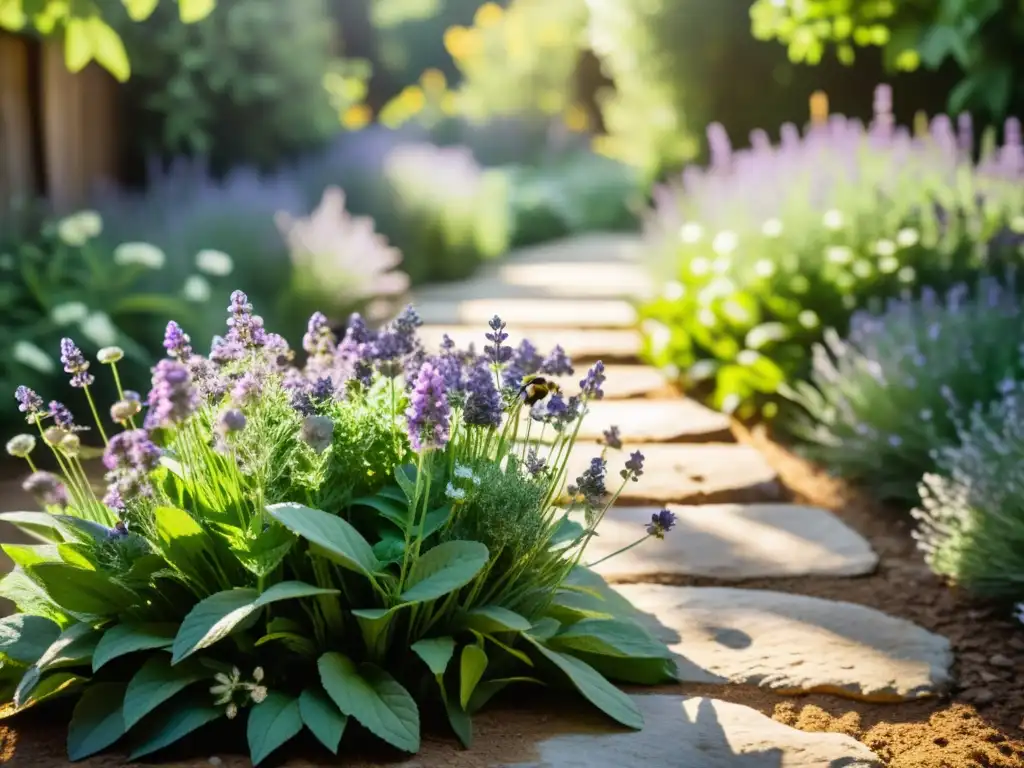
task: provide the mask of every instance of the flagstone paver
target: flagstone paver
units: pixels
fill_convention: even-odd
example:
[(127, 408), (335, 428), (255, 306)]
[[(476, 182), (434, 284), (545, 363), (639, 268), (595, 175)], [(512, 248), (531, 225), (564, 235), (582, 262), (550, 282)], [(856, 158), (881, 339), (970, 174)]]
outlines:
[[(562, 330), (552, 329), (520, 329), (510, 326), (508, 344), (516, 346), (522, 338), (528, 338), (544, 354), (559, 344), (576, 364), (600, 359), (606, 362), (634, 362), (640, 351), (641, 343), (640, 334), (633, 330), (615, 329)], [(474, 325), (424, 325), (420, 330), (420, 336), (428, 350), (435, 350), (440, 344), (444, 334), (448, 334), (459, 348), (464, 348), (473, 343), (480, 353), (487, 342), (484, 334), (488, 332), (486, 324)]]
[[(608, 487), (617, 487), (619, 471), (632, 451), (639, 450), (645, 455), (644, 473), (637, 482), (629, 482), (620, 497), (620, 504), (669, 503), (693, 504), (761, 502), (779, 500), (781, 492), (777, 474), (758, 451), (748, 446), (723, 444), (654, 444), (646, 445), (626, 444), (622, 451), (609, 451), (608, 456)], [(581, 443), (574, 447), (568, 463), (568, 477), (570, 481), (582, 473), (599, 453), (597, 445)]]
[[(790, 504), (724, 504), (668, 507), (676, 514), (676, 526), (664, 540), (651, 539), (598, 565), (595, 570), (607, 579), (637, 581), (656, 576), (700, 576), (724, 579), (737, 579), (813, 575), (850, 576), (868, 573), (877, 567), (878, 558), (868, 542), (826, 509)], [(602, 520), (599, 534), (588, 544), (586, 560), (595, 562), (637, 541), (658, 507), (625, 507), (615, 506)]]
[(633, 233), (589, 233), (518, 249), (507, 258), (504, 263), (525, 264), (549, 264), (553, 263), (578, 265), (597, 262), (641, 265), (643, 254), (643, 241), (640, 235)]
[(646, 584), (632, 584), (612, 587), (645, 615), (649, 628), (675, 652), (681, 678), (694, 682), (724, 682), (755, 685), (784, 694), (823, 692), (869, 701), (900, 701), (943, 693), (950, 685), (953, 657), (948, 640), (907, 621), (861, 605), (764, 590), (749, 590), (719, 587), (680, 587)]
[(883, 764), (868, 748), (845, 734), (804, 732), (779, 723), (749, 707), (707, 698), (670, 695), (639, 695), (631, 697), (644, 716), (645, 725), (642, 731), (614, 731), (561, 735), (548, 738), (536, 744), (537, 758), (528, 762), (504, 763), (500, 768), (622, 768), (637, 766), (656, 768), (872, 768)]
[(579, 328), (633, 328), (637, 322), (636, 309), (626, 301), (602, 299), (567, 299), (555, 301), (543, 299), (466, 299), (458, 301), (424, 301), (417, 304), (416, 309), (425, 324), (449, 324), (484, 325), (497, 314), (511, 328), (558, 328), (568, 326)]
[[(654, 367), (639, 365), (605, 365), (606, 380), (602, 388), (605, 394), (604, 403), (615, 400), (644, 398), (655, 393), (663, 393), (670, 390), (670, 386), (661, 372)], [(580, 383), (586, 372), (586, 366), (581, 365), (575, 373), (569, 376), (555, 377), (556, 382), (570, 395), (580, 393)]]
[[(631, 401), (600, 401), (590, 404), (590, 411), (582, 424), (578, 438), (587, 441), (601, 440), (604, 432), (618, 425), (622, 440), (639, 443), (707, 442), (731, 441), (733, 437), (729, 418), (694, 401), (685, 399), (665, 400), (650, 400)], [(555, 436), (553, 430), (546, 430), (545, 443)], [(540, 437), (539, 428), (534, 424), (531, 437)], [(524, 408), (523, 419), (531, 418)]]

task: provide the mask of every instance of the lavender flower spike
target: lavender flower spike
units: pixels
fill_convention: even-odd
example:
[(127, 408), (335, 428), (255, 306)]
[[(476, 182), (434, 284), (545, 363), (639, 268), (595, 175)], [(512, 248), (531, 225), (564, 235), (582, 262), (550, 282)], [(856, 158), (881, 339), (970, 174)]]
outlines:
[(605, 367), (602, 361), (597, 361), (580, 383), (582, 395), (587, 399), (593, 399), (600, 400), (605, 396), (602, 387), (606, 377), (604, 373)]
[(148, 399), (149, 409), (144, 423), (146, 428), (165, 427), (181, 422), (188, 418), (196, 408), (198, 399), (193, 387), (189, 370), (184, 364), (170, 359), (165, 359), (160, 361), (153, 371), (152, 386)]
[(20, 412), (26, 414), (26, 422), (31, 423), (43, 413), (43, 399), (33, 390), (23, 385), (16, 388), (15, 397), (19, 404), (18, 408)]
[(471, 372), (467, 386), (467, 393), (463, 419), (467, 425), (500, 428), (502, 417), (502, 407), (500, 397), (495, 384), (494, 379), (484, 365), (476, 365)]
[(603, 443), (614, 450), (621, 450), (622, 444), (620, 430), (618, 426), (613, 425), (607, 430), (603, 431)]
[(629, 460), (625, 464), (625, 468), (619, 472), (621, 476), (624, 480), (632, 480), (636, 483), (643, 472), (644, 455), (639, 450), (632, 453)]
[(571, 360), (560, 345), (557, 344), (545, 360), (541, 363), (540, 372), (552, 376), (564, 376), (573, 375), (574, 371)]
[(266, 333), (263, 328), (262, 319), (252, 314), (253, 306), (244, 292), (237, 290), (231, 294), (228, 310), (232, 313), (228, 321), (229, 331), (225, 340), (230, 343), (234, 342), (248, 348), (262, 346), (266, 343)]
[(669, 531), (675, 526), (676, 520), (676, 515), (668, 509), (663, 509), (659, 512), (652, 514), (651, 522), (647, 527), (647, 533), (652, 536), (659, 539), (664, 539), (665, 533)]
[(192, 354), (191, 339), (174, 320), (167, 323), (163, 345), (169, 356), (176, 359), (181, 362), (186, 362)]
[(413, 448), (416, 452), (432, 449), (443, 449), (450, 437), (450, 409), (442, 376), (431, 363), (427, 362), (421, 368), (414, 387), (410, 395), (410, 405), (406, 412), (409, 439)]
[(310, 356), (325, 355), (333, 355), (337, 344), (337, 339), (330, 327), (327, 317), (320, 312), (315, 312), (308, 320), (307, 331), (302, 340), (303, 348)]
[(85, 358), (81, 350), (75, 344), (72, 339), (65, 337), (60, 342), (61, 353), (60, 358), (66, 373), (72, 374), (71, 387), (84, 388), (93, 383), (94, 377), (88, 371), (90, 364)]
[(485, 352), (492, 363), (496, 365), (501, 365), (507, 362), (511, 358), (513, 351), (511, 347), (502, 345), (508, 338), (508, 334), (504, 332), (506, 325), (496, 314), (489, 323), (492, 332), (485, 335), (486, 339), (493, 344), (485, 346)]

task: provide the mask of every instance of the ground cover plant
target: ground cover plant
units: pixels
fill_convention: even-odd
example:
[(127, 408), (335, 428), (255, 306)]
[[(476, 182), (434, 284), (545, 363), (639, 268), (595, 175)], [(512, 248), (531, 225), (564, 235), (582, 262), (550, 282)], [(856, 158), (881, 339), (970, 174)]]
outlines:
[[(201, 357), (176, 322), (170, 324), (147, 398), (125, 389), (91, 432), (64, 407), (20, 386), (15, 396), (31, 430), (8, 441), (8, 453), (25, 459), (32, 472), (25, 484), (46, 511), (7, 513), (2, 518), (45, 541), (37, 546), (4, 545), (17, 567), (0, 584), (20, 612), (0, 620), (0, 670), (7, 717), (56, 697), (78, 696), (66, 742), (71, 759), (81, 759), (125, 739), (133, 759), (149, 755), (214, 720), (243, 718), (254, 765), (306, 728), (332, 753), (355, 726), (401, 751), (419, 749), (421, 707), (446, 712), (454, 733), (468, 746), (472, 735), (471, 714), (511, 684), (573, 686), (596, 707), (627, 727), (643, 726), (636, 706), (608, 680), (650, 685), (675, 678), (669, 651), (640, 627), (600, 579), (585, 568), (584, 550), (619, 491), (644, 473), (639, 451), (615, 469), (606, 444), (578, 478), (567, 477), (567, 460), (590, 403), (602, 397), (604, 367), (599, 362), (582, 377), (578, 394), (567, 397), (543, 378), (571, 374), (572, 364), (558, 347), (545, 358), (525, 340), (513, 350), (501, 319), (492, 319), (482, 354), (445, 343), (431, 354), (417, 340), (418, 319), (411, 307), (378, 332), (353, 316), (340, 340), (319, 312), (311, 318), (302, 344), (307, 360), (300, 370), (284, 338), (266, 331), (244, 293), (231, 295), (229, 330)], [(60, 356), (73, 386), (89, 395), (98, 371), (70, 339), (63, 339)], [(91, 435), (103, 442), (106, 490), (93, 492), (79, 454)], [(673, 514), (664, 509), (637, 538), (662, 537), (674, 525)], [(50, 447), (61, 476), (38, 469), (36, 446)], [(522, 409), (529, 409), (534, 432), (555, 434), (553, 443), (520, 434)], [(97, 355), (114, 376), (121, 351), (110, 347)]]
[(981, 279), (976, 285), (957, 284), (942, 298), (926, 287), (918, 299), (890, 299), (881, 310), (854, 313), (846, 339), (830, 330), (812, 352), (812, 368), (808, 381), (782, 386), (781, 393), (801, 408), (791, 412), (781, 425), (799, 442), (801, 451), (836, 474), (870, 487), (880, 498), (916, 503), (921, 476), (936, 469), (936, 452), (959, 443), (957, 422), (975, 403), (988, 404), (1016, 385), (1024, 373), (1022, 314), (1014, 280)]
[(943, 116), (913, 133), (892, 123), (890, 90), (882, 87), (876, 95), (875, 118), (868, 128), (840, 116), (814, 123), (803, 136), (792, 126), (784, 126), (778, 146), (763, 132), (754, 132), (750, 150), (734, 151), (720, 126), (709, 129), (713, 158), (709, 168), (688, 168), (680, 184), (660, 189), (648, 226), (649, 260), (665, 291), (642, 308), (648, 357), (725, 411), (771, 416), (777, 408), (775, 393), (782, 382), (802, 379), (809, 372), (809, 350), (828, 327), (845, 335), (852, 312), (875, 300), (930, 286), (940, 291), (1020, 259), (1019, 246), (1024, 228), (1024, 164), (1019, 121), (1008, 120), (1001, 148), (988, 135), (980, 162), (969, 158), (974, 137), (967, 119), (955, 127)]

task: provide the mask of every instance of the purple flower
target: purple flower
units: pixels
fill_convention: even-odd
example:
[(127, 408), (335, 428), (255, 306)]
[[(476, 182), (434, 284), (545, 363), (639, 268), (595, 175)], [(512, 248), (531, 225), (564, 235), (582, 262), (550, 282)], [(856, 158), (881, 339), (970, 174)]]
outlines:
[(574, 371), (571, 361), (561, 346), (556, 346), (540, 365), (540, 372), (552, 376), (564, 376), (573, 375)]
[(263, 386), (263, 382), (262, 378), (252, 371), (248, 371), (240, 377), (232, 388), (231, 393), (231, 398), (234, 403), (240, 406), (245, 406), (254, 402), (258, 399), (262, 392)]
[(568, 412), (568, 407), (564, 399), (560, 393), (553, 393), (550, 397), (535, 404), (531, 409), (531, 418), (538, 421), (542, 421), (555, 424), (557, 428), (563, 427), (566, 413)]
[(108, 529), (107, 534), (107, 538), (110, 540), (115, 540), (127, 537), (129, 533), (127, 525), (124, 521), (118, 521), (114, 526)]
[(60, 358), (66, 373), (72, 374), (71, 386), (77, 388), (84, 388), (93, 383), (94, 377), (88, 371), (90, 364), (85, 358), (82, 352), (70, 338), (64, 337), (60, 343), (61, 354)]
[(253, 307), (244, 292), (237, 290), (231, 294), (228, 311), (232, 314), (228, 321), (229, 330), (227, 336), (227, 341), (241, 344), (243, 348), (250, 348), (263, 346), (267, 340), (263, 325), (262, 319), (252, 314)]
[(116, 484), (110, 484), (106, 493), (102, 501), (105, 506), (119, 513), (125, 512), (125, 503), (121, 496), (120, 491)]
[(210, 360), (219, 365), (224, 365), (242, 359), (245, 354), (245, 348), (244, 344), (237, 340), (232, 340), (218, 336), (214, 338), (210, 354)]
[(450, 410), (442, 376), (430, 362), (424, 364), (420, 370), (414, 387), (409, 397), (410, 405), (406, 412), (410, 443), (415, 451), (444, 448), (450, 438)]
[(513, 388), (519, 388), (525, 376), (535, 374), (540, 370), (543, 360), (538, 353), (536, 348), (529, 340), (523, 339), (512, 355), (510, 363), (503, 375), (503, 380), (506, 385)]
[(103, 502), (108, 506), (115, 509), (123, 509), (125, 501), (140, 497), (152, 496), (152, 485), (148, 475), (159, 466), (161, 451), (150, 439), (148, 432), (141, 428), (122, 432), (114, 436), (110, 441), (104, 453), (103, 460), (104, 465), (109, 471), (106, 476), (108, 483), (108, 493)]
[(66, 487), (55, 474), (44, 471), (36, 471), (29, 475), (22, 484), (23, 490), (31, 495), (43, 506), (57, 506), (62, 508), (67, 506), (68, 502)]
[(622, 444), (619, 427), (612, 425), (610, 429), (603, 432), (603, 442), (610, 448), (617, 450), (621, 450)]
[(466, 399), (463, 418), (467, 425), (498, 428), (501, 424), (502, 416), (502, 406), (499, 394), (493, 377), (485, 365), (480, 364), (475, 366), (470, 372), (466, 390)]
[(459, 356), (452, 354), (449, 349), (440, 355), (430, 359), (443, 378), (446, 390), (450, 396), (463, 391), (465, 384), (463, 380), (463, 365)]
[(310, 389), (310, 397), (314, 403), (321, 403), (329, 400), (333, 398), (335, 393), (335, 387), (330, 376), (319, 378)]
[(512, 356), (512, 348), (502, 344), (508, 339), (508, 334), (504, 332), (506, 325), (496, 314), (489, 323), (492, 332), (485, 335), (486, 339), (491, 342), (491, 345), (485, 346), (485, 353), (488, 359), (495, 365), (501, 365), (507, 362)]
[(652, 514), (651, 522), (646, 529), (648, 534), (659, 539), (664, 539), (665, 534), (675, 526), (676, 520), (676, 515), (668, 509), (663, 509), (659, 512)]
[(57, 426), (65, 430), (72, 430), (74, 427), (74, 422), (73, 415), (67, 407), (58, 401), (51, 401), (48, 406), (48, 412)]
[(538, 457), (537, 452), (532, 448), (528, 453), (525, 464), (527, 470), (532, 476), (536, 476), (545, 471), (547, 463), (545, 459)]
[(631, 454), (629, 460), (626, 461), (624, 469), (620, 471), (620, 476), (625, 480), (632, 480), (637, 483), (639, 477), (643, 474), (644, 455), (638, 450)]
[(163, 345), (169, 356), (182, 362), (186, 362), (192, 354), (191, 339), (174, 320), (167, 323)]
[(17, 387), (15, 397), (19, 404), (18, 410), (26, 415), (26, 422), (31, 423), (42, 413), (43, 407), (43, 399), (33, 390), (23, 385)]
[(329, 356), (334, 354), (337, 344), (337, 340), (329, 325), (326, 316), (319, 312), (315, 312), (309, 319), (306, 333), (303, 337), (303, 348), (311, 357), (320, 356)]
[(217, 418), (216, 428), (217, 432), (223, 435), (242, 431), (245, 427), (247, 422), (245, 415), (239, 409), (229, 408), (222, 411)]
[(198, 399), (193, 387), (189, 369), (182, 363), (168, 359), (162, 359), (153, 370), (152, 387), (148, 398), (149, 408), (144, 424), (147, 429), (170, 426), (185, 420), (194, 412)]
[(601, 400), (604, 396), (602, 386), (606, 378), (604, 374), (605, 367), (602, 361), (597, 361), (580, 383), (582, 396), (588, 399), (594, 399)]
[(602, 457), (596, 457), (591, 460), (591, 464), (576, 480), (576, 484), (570, 487), (570, 492), (573, 496), (582, 495), (587, 506), (592, 508), (600, 505), (602, 499), (606, 492), (605, 482), (606, 462)]

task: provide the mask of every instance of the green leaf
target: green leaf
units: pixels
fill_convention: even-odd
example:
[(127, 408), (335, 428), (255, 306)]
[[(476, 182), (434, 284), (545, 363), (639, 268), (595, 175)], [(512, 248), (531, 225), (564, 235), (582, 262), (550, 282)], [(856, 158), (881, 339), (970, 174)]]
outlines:
[(490, 642), (528, 666), (533, 666), (533, 662), (528, 655), (513, 648), (509, 645), (500, 641), (492, 635), (480, 632), (476, 630), (471, 630), (479, 640), (482, 647), (485, 640)]
[(398, 563), (402, 561), (404, 557), (406, 548), (405, 541), (401, 536), (393, 535), (388, 535), (386, 532), (379, 542), (373, 545), (373, 553), (382, 564)]
[(676, 663), (673, 658), (626, 658), (588, 653), (580, 651), (573, 651), (572, 655), (588, 664), (605, 677), (622, 683), (644, 685), (656, 685), (677, 682), (679, 677)]
[(398, 606), (390, 609), (361, 609), (353, 610), (352, 614), (356, 616), (365, 645), (372, 656), (380, 656), (385, 650), (386, 632), (397, 610)]
[(126, 82), (130, 75), (130, 66), (128, 56), (124, 44), (118, 34), (98, 16), (92, 16), (88, 20), (92, 51), (96, 61), (120, 82)]
[(630, 728), (639, 729), (643, 728), (643, 718), (633, 701), (583, 661), (547, 648), (529, 634), (522, 635), (534, 646), (541, 655), (550, 661), (565, 674), (580, 693), (603, 712), (616, 721)]
[(465, 616), (465, 627), (485, 633), (506, 632), (523, 632), (531, 629), (531, 622), (521, 615), (500, 606), (483, 606), (472, 610)]
[(64, 32), (65, 38), (64, 42), (65, 63), (69, 72), (76, 73), (82, 70), (92, 60), (93, 54), (90, 27), (86, 19), (75, 17), (69, 17), (65, 25)]
[(558, 650), (581, 651), (595, 654), (628, 658), (672, 658), (671, 651), (640, 626), (629, 621), (598, 619), (583, 619), (552, 638), (547, 643), (548, 647)]
[(483, 681), (479, 683), (471, 699), (467, 712), (473, 714), (477, 712), (498, 693), (510, 684), (522, 682), (536, 684), (544, 686), (544, 682), (535, 678), (527, 677), (512, 677)]
[(0, 619), (0, 654), (18, 663), (29, 665), (35, 664), (51, 645), (57, 640), (61, 633), (60, 627), (54, 622), (47, 618), (25, 614), (14, 614)]
[(453, 638), (449, 637), (422, 639), (411, 646), (411, 650), (417, 654), (431, 670), (435, 677), (443, 676), (454, 654), (456, 644)]
[(3, 551), (16, 565), (26, 569), (40, 563), (59, 563), (61, 560), (57, 544), (26, 545), (22, 544), (4, 543), (0, 547)]
[(218, 560), (213, 541), (207, 531), (184, 510), (174, 507), (158, 507), (153, 512), (156, 537), (156, 547), (168, 563), (194, 584), (209, 592), (215, 591), (220, 583), (220, 577), (214, 565)]
[(294, 545), (297, 539), (289, 530), (278, 524), (271, 524), (268, 529), (259, 533), (255, 540), (245, 541), (244, 546), (232, 547), (232, 552), (247, 570), (259, 577), (265, 577), (277, 567)]
[(454, 733), (467, 750), (471, 747), (473, 736), (472, 721), (470, 715), (456, 702), (445, 694), (443, 701), (448, 719)]
[(570, 624), (586, 618), (597, 618), (610, 619), (614, 617), (610, 607), (604, 600), (596, 597), (592, 594), (574, 591), (558, 591), (547, 610), (549, 616), (564, 624)]
[(315, 553), (358, 573), (371, 576), (380, 570), (380, 565), (369, 544), (353, 526), (341, 518), (323, 511), (292, 503), (269, 505), (266, 512), (287, 528), (310, 542)]
[(298, 734), (304, 725), (300, 712), (299, 699), (276, 691), (271, 691), (264, 701), (252, 707), (249, 713), (247, 725), (247, 736), (252, 764), (256, 766), (277, 749)]
[(137, 22), (144, 21), (151, 16), (158, 4), (159, 0), (122, 0), (122, 3), (125, 7), (129, 16), (132, 20)]
[(175, 698), (141, 724), (138, 730), (140, 737), (128, 760), (133, 761), (171, 745), (206, 724), (216, 720), (224, 715), (224, 709), (210, 704), (210, 696), (206, 691), (192, 695), (188, 694)]
[(403, 492), (409, 505), (414, 505), (416, 500), (417, 470), (413, 464), (400, 466), (395, 468), (395, 478), (400, 488)]
[[(34, 686), (30, 695), (24, 700), (7, 707), (0, 708), (0, 720), (6, 719), (48, 700), (68, 695), (85, 686), (90, 680), (74, 673), (63, 671), (58, 671), (51, 674), (43, 676)], [(37, 675), (39, 670), (34, 667), (30, 669)]]
[(408, 508), (402, 499), (402, 504), (395, 503), (394, 499), (378, 496), (366, 497), (360, 497), (352, 502), (352, 507), (365, 506), (375, 510), (383, 517), (398, 526), (403, 532), (407, 529), (409, 516)]
[(106, 749), (123, 736), (126, 731), (126, 727), (122, 712), (122, 704), (125, 694), (125, 685), (121, 683), (100, 683), (91, 685), (82, 695), (74, 709), (67, 736), (67, 748), (68, 758), (72, 761), (77, 761)]
[(178, 0), (179, 4), (179, 10), (181, 21), (186, 24), (194, 23), (202, 20), (208, 16), (214, 9), (216, 5), (216, 0)]
[(577, 521), (572, 519), (567, 514), (560, 519), (558, 524), (549, 541), (549, 546), (552, 548), (564, 547), (577, 541), (585, 534), (585, 527)]
[(299, 697), (299, 708), (302, 721), (314, 735), (331, 753), (336, 755), (348, 721), (348, 717), (340, 712), (336, 705), (321, 688), (306, 688)]
[(103, 630), (96, 629), (87, 623), (77, 623), (64, 630), (54, 643), (46, 650), (36, 663), (39, 668), (45, 670), (65, 666), (71, 666), (89, 662), (103, 634)]
[(93, 672), (98, 671), (102, 666), (116, 658), (142, 650), (161, 649), (171, 647), (178, 626), (172, 623), (159, 623), (137, 624), (126, 623), (117, 625), (108, 630), (99, 641), (93, 654), (92, 661)]
[(50, 597), (23, 569), (16, 567), (0, 580), (0, 596), (12, 601), (18, 610), (27, 614), (42, 616), (50, 619), (61, 625), (68, 623), (70, 617)]
[(467, 708), (471, 697), (477, 685), (480, 681), (488, 664), (488, 658), (483, 649), (476, 645), (466, 645), (462, 651), (460, 661), (460, 703), (463, 709)]
[(97, 570), (96, 564), (91, 558), (92, 553), (86, 545), (66, 542), (56, 545), (60, 557), (63, 562), (69, 565), (93, 571)]
[(6, 522), (15, 526), (20, 530), (36, 538), (57, 543), (62, 540), (57, 524), (52, 515), (45, 512), (21, 511), (0, 513), (0, 521)]
[(130, 680), (124, 698), (124, 721), (126, 730), (131, 728), (148, 714), (188, 686), (205, 678), (209, 675), (200, 665), (192, 663), (173, 667), (165, 655), (158, 655), (149, 658)]
[(446, 505), (437, 509), (428, 512), (424, 520), (423, 527), (423, 535), (424, 539), (428, 538), (442, 528), (447, 523), (451, 516), (451, 509), (450, 505)]
[(406, 690), (386, 672), (370, 665), (363, 665), (358, 671), (351, 659), (337, 652), (329, 652), (320, 657), (318, 664), (323, 687), (342, 713), (353, 718), (369, 731), (391, 745), (410, 753), (418, 752), (420, 744), (420, 719), (415, 702)]
[(486, 546), (478, 542), (466, 541), (448, 541), (433, 548), (413, 563), (409, 576), (409, 585), (399, 599), (405, 603), (416, 603), (436, 599), (464, 586), (470, 582), (487, 563), (489, 553)]

